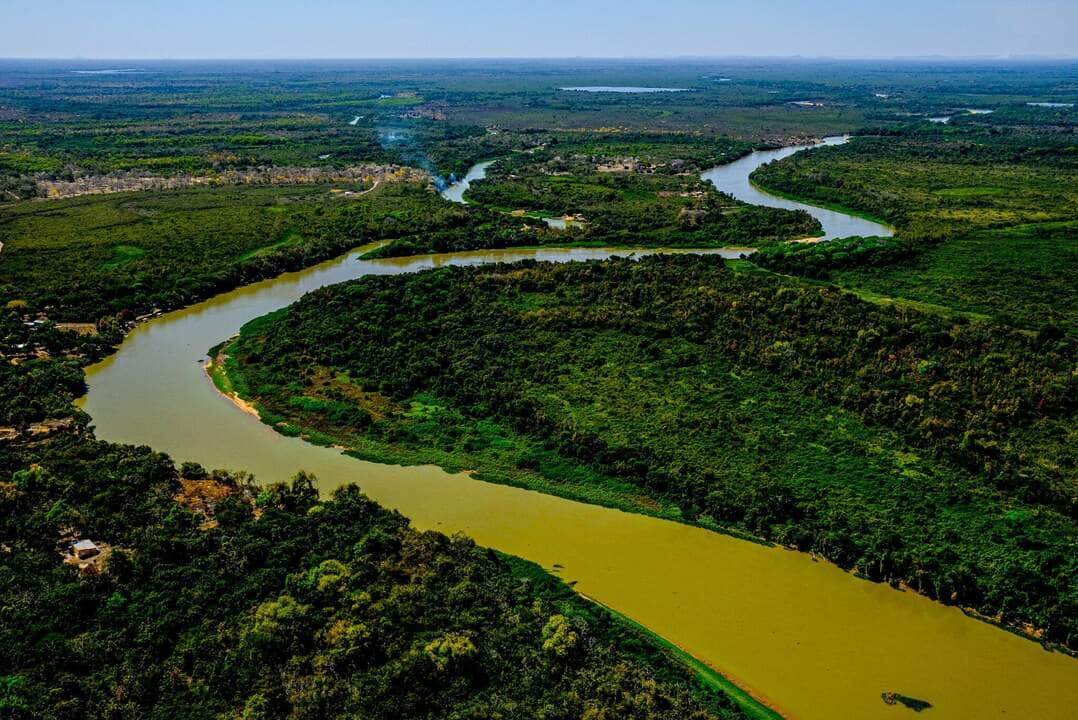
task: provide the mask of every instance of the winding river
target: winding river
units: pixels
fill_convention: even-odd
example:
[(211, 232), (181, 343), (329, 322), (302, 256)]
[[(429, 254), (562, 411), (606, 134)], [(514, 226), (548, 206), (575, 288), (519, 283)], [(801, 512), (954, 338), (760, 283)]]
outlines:
[[(910, 592), (864, 581), (801, 553), (755, 544), (691, 526), (479, 481), (433, 467), (395, 467), (364, 462), (276, 433), (215, 392), (201, 367), (208, 348), (236, 333), (244, 322), (291, 303), (315, 288), (363, 276), (405, 273), (447, 265), (471, 265), (528, 258), (562, 262), (629, 254), (631, 250), (561, 249), (487, 251), (385, 260), (361, 260), (362, 249), (317, 266), (232, 291), (142, 324), (128, 336), (116, 354), (89, 369), (84, 409), (92, 416), (99, 438), (148, 446), (206, 466), (247, 469), (264, 481), (285, 480), (300, 468), (316, 473), (323, 491), (354, 481), (373, 499), (410, 517), (417, 528), (469, 534), (479, 543), (553, 567), (583, 593), (627, 615), (711, 665), (791, 718), (895, 718), (911, 711), (883, 704), (880, 692), (895, 691), (932, 702), (931, 718), (1072, 718), (1078, 705), (1078, 662)], [(753, 202), (760, 200), (746, 178), (753, 168), (797, 149), (755, 154), (706, 174), (721, 189)], [(820, 217), (830, 237), (868, 222), (836, 213), (843, 226), (831, 224), (832, 212), (781, 200)]]
[[(753, 184), (749, 177), (754, 170), (767, 163), (784, 158), (806, 149), (806, 146), (788, 146), (774, 150), (756, 151), (733, 162), (716, 167), (702, 174), (703, 179), (711, 182), (719, 189), (746, 203), (791, 210), (806, 210), (820, 221), (824, 232), (820, 240), (829, 240), (842, 237), (859, 236), (893, 236), (893, 228), (874, 221), (841, 212), (808, 205), (767, 193)], [(831, 136), (823, 139), (819, 146), (841, 145), (849, 141), (849, 136)]]
[(478, 163), (471, 167), (463, 178), (453, 183), (443, 190), (441, 194), (447, 200), (458, 203), (467, 204), (464, 195), (473, 181), (480, 180), (486, 178), (486, 169), (496, 161), (490, 160)]

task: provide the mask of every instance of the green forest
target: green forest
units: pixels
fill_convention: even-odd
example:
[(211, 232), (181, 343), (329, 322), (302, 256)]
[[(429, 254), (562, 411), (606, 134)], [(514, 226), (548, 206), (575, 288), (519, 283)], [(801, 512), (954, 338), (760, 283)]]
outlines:
[(828, 279), (837, 284), (871, 294), (902, 298), (988, 316), (1032, 330), (1054, 325), (1078, 333), (1078, 305), (1070, 300), (1078, 283), (1078, 245), (1075, 241), (1075, 214), (1078, 209), (1078, 152), (1074, 137), (1076, 117), (1053, 110), (1054, 125), (1044, 126), (1036, 122), (1044, 114), (1029, 109), (958, 118), (948, 125), (915, 124), (886, 130), (866, 129), (847, 145), (819, 149), (762, 167), (754, 173), (753, 180), (766, 187), (818, 202), (853, 208), (887, 219), (899, 228), (899, 241), (886, 244), (885, 252), (864, 254), (864, 243), (852, 250), (848, 244), (769, 248), (754, 258), (759, 264), (783, 272)]
[[(0, 718), (320, 718), (338, 716), (379, 718), (490, 717), (743, 718), (727, 697), (708, 688), (650, 638), (581, 598), (538, 568), (479, 547), (466, 538), (415, 532), (403, 517), (379, 507), (350, 485), (321, 500), (303, 473), (288, 485), (258, 486), (242, 473), (208, 472), (188, 463), (178, 472), (168, 458), (149, 449), (114, 445), (79, 434), (20, 449), (0, 444), (0, 465), (7, 480), (0, 484), (0, 534), (5, 544), (0, 576), (0, 643)], [(70, 526), (108, 547), (107, 573), (80, 573), (59, 561), (57, 543)], [(215, 499), (209, 506), (189, 503), (199, 490)]]
[(94, 322), (109, 315), (128, 319), (156, 308), (173, 309), (240, 285), (301, 268), (379, 240), (421, 237), (427, 242), (475, 244), (472, 238), (483, 237), (489, 243), (513, 244), (523, 221), (498, 213), (470, 210), (444, 202), (426, 183), (386, 182), (360, 196), (347, 194), (347, 186), (304, 186), (201, 189), (83, 197), (46, 203), (25, 203), (0, 216), (0, 234), (5, 272), (0, 282), (0, 295), (33, 311), (46, 312), (50, 319)]
[(231, 349), (234, 386), (258, 401), (266, 422), (313, 429), (367, 457), (490, 470), (483, 478), (518, 484), (554, 485), (570, 496), (640, 495), (675, 507), (685, 521), (738, 528), (767, 539), (817, 552), (872, 579), (907, 583), (930, 596), (1045, 629), (1051, 637), (1070, 645), (1075, 640), (1073, 517), (1078, 490), (1075, 484), (1073, 343), (1057, 333), (1028, 336), (991, 323), (951, 320), (865, 302), (845, 293), (728, 269), (720, 258), (672, 256), (559, 266), (530, 264), (478, 269), (446, 269), (414, 276), (364, 279), (315, 291), (284, 313), (250, 324)]
[[(274, 430), (371, 461), (476, 472), (474, 477), (697, 526), (822, 557), (863, 578), (920, 593), (1071, 655), (1078, 651), (1078, 152), (1073, 62), (574, 60), (543, 61), (153, 62), (114, 75), (87, 61), (0, 61), (0, 645), (0, 719), (271, 718), (777, 718), (777, 714), (711, 667), (533, 565), (460, 537), (420, 531), (351, 484), (321, 498), (307, 472), (282, 485), (95, 436), (94, 419), (79, 407), (89, 365), (113, 356), (137, 323), (223, 292), (365, 248), (364, 260), (501, 248), (568, 247), (731, 248), (741, 259), (686, 253), (550, 265), (529, 261), (364, 278), (314, 291), (292, 306), (253, 321), (210, 353), (212, 381), (252, 402)], [(750, 153), (850, 133), (850, 143), (806, 150), (756, 170), (751, 181), (769, 192), (887, 221), (896, 235), (816, 241), (823, 227), (810, 213), (749, 205), (716, 190), (700, 172)], [(459, 205), (438, 193), (479, 161), (494, 161)], [(868, 689), (899, 713), (943, 705), (882, 687)], [(565, 89), (593, 85), (677, 87), (672, 93), (594, 93)], [(92, 539), (104, 551), (87, 563), (70, 554), (75, 540)], [(543, 222), (568, 215), (565, 229)]]

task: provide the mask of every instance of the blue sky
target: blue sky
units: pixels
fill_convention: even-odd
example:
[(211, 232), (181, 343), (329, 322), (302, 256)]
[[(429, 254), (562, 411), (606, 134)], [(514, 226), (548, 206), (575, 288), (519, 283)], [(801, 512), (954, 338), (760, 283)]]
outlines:
[(168, 0), (0, 0), (0, 57), (175, 58), (593, 57), (741, 56), (782, 56), (883, 57), (928, 55), (995, 56), (1036, 54), (1078, 56), (1078, 0), (736, 0), (571, 0), (444, 0), (383, 0)]

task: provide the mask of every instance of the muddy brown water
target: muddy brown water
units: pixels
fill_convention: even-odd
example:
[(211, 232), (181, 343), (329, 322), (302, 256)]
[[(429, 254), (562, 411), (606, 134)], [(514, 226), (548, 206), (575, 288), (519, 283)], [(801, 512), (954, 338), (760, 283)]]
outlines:
[(214, 391), (201, 366), (208, 348), (235, 334), (245, 322), (291, 303), (312, 289), (362, 276), (405, 273), (446, 265), (472, 265), (529, 258), (562, 262), (624, 255), (633, 251), (593, 248), (488, 251), (387, 260), (361, 260), (359, 251), (306, 270), (251, 285), (149, 321), (132, 332), (114, 355), (87, 370), (88, 394), (82, 402), (103, 440), (146, 445), (204, 466), (251, 470), (261, 481), (286, 480), (300, 468), (317, 474), (321, 491), (356, 482), (371, 498), (408, 516), (417, 528), (468, 534), (479, 543), (554, 568), (579, 591), (623, 613), (706, 662), (792, 718), (898, 718), (912, 711), (883, 704), (880, 692), (893, 691), (932, 702), (927, 718), (1074, 718), (1078, 704), (1078, 661), (919, 596), (865, 581), (802, 553), (759, 545), (695, 527), (485, 482), (430, 466), (402, 467), (368, 463), (276, 433)]

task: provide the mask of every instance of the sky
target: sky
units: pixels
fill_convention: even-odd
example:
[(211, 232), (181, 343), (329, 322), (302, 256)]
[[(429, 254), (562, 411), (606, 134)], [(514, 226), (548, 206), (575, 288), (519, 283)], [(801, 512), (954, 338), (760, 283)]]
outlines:
[(167, 0), (0, 0), (0, 57), (143, 59), (320, 58), (793, 56), (830, 57), (987, 56), (1078, 56), (1078, 0), (649, 0), (443, 0)]

